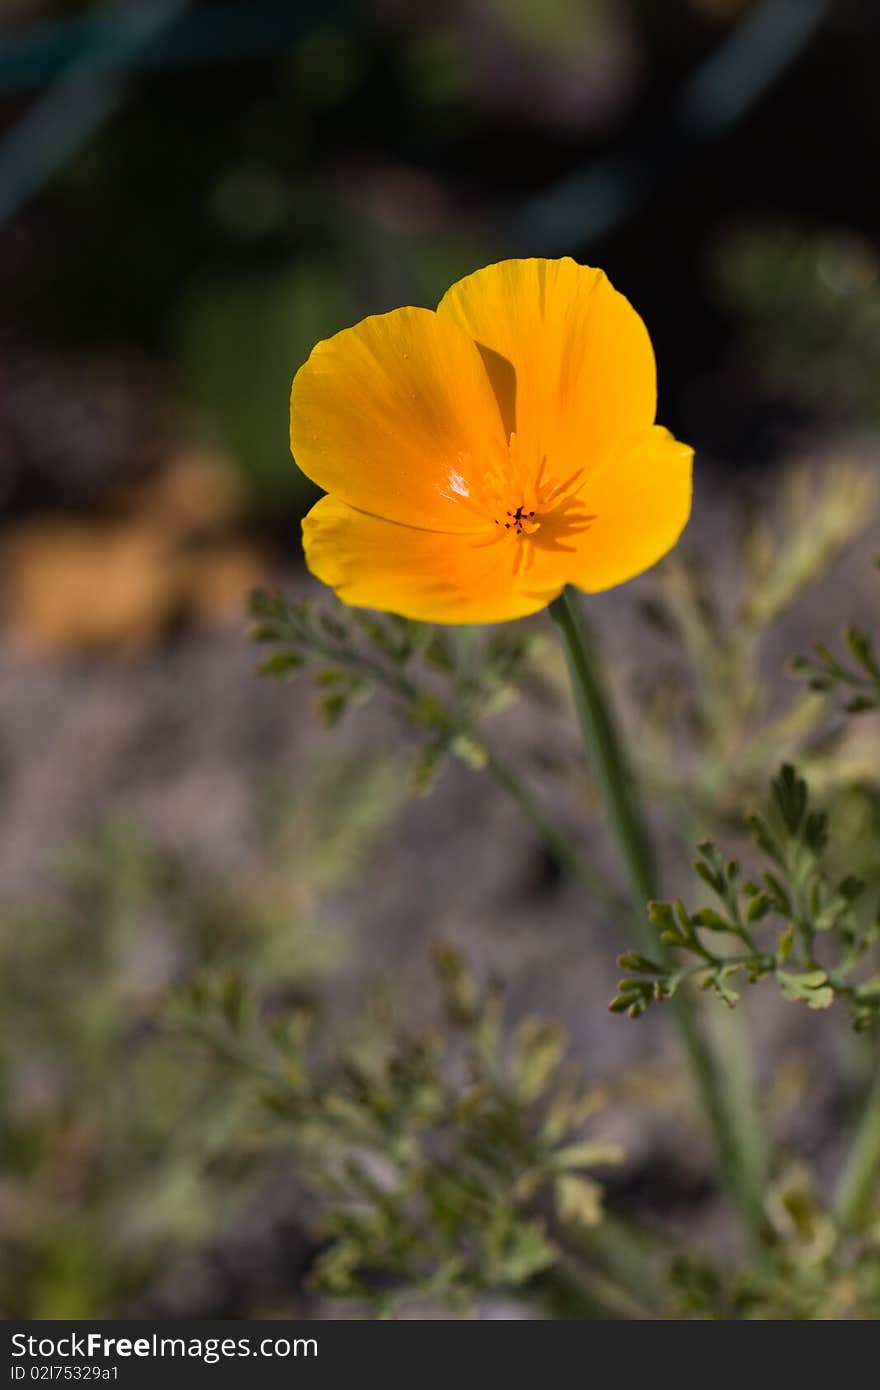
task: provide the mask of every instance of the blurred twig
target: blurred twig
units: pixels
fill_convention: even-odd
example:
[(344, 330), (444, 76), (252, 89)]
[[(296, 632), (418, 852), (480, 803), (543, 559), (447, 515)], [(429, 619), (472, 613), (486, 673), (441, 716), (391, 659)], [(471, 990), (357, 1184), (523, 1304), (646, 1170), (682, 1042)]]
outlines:
[(186, 13), (182, 4), (170, 22), (148, 35), (145, 41), (132, 48), (128, 41), (132, 20), (166, 7), (141, 0), (141, 4), (53, 23), (40, 23), (0, 37), (0, 92), (25, 91), (52, 83), (69, 71), (71, 65), (87, 58), (93, 75), (114, 76), (135, 71), (160, 70), (202, 62), (235, 61), (277, 53), (280, 47), (302, 37), (312, 26), (345, 16), (347, 24), (354, 24), (356, 16), (345, 0), (297, 0), (295, 6), (284, 0), (242, 0)]
[(127, 76), (140, 69), (176, 67), (202, 61), (233, 60), (274, 52), (330, 18), (338, 18), (346, 7), (345, 0), (299, 0), (295, 8), (274, 3), (230, 4), (187, 15), (190, 0), (143, 0), (137, 5), (122, 5), (106, 13), (58, 24), (48, 24), (0, 39), (0, 91), (16, 91), (49, 82), (48, 90), (0, 142), (0, 223), (8, 219), (44, 186), (117, 110), (125, 98)]
[[(121, 77), (134, 70), (257, 56), (293, 39), (331, 17), (357, 23), (357, 12), (344, 0), (301, 0), (292, 10), (270, 0), (250, 4), (232, 3), (185, 16), (186, 0), (144, 0), (139, 6), (61, 24), (43, 25), (0, 41), (0, 91), (22, 90), (49, 80), (54, 85), (0, 146), (0, 221), (10, 217), (103, 123), (122, 100)], [(511, 252), (557, 254), (590, 242), (620, 224), (685, 157), (691, 144), (718, 138), (746, 114), (798, 56), (825, 18), (829, 0), (764, 0), (681, 86), (664, 118), (630, 146), (570, 175), (510, 212), (502, 236)]]
[(513, 253), (553, 255), (571, 251), (609, 233), (646, 201), (657, 185), (684, 161), (692, 145), (717, 139), (742, 119), (792, 63), (819, 29), (828, 11), (828, 0), (763, 0), (681, 86), (665, 115), (627, 147), (572, 173), (520, 206), (508, 219), (504, 238)]
[(117, 66), (123, 66), (182, 13), (189, 0), (154, 0), (150, 3), (120, 10), (113, 23), (90, 48), (74, 53), (45, 94), (11, 130), (0, 145), (0, 222), (9, 218), (53, 176), (81, 146), (85, 144), (119, 106), (126, 88), (108, 73), (108, 57), (115, 56)]

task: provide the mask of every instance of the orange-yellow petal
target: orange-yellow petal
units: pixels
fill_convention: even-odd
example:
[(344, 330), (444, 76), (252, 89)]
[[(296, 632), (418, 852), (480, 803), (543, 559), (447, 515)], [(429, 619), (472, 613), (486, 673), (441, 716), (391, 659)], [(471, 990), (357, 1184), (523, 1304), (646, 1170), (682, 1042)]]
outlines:
[(498, 405), (474, 341), (451, 321), (428, 310), (409, 307), (371, 317), (317, 345), (294, 379), (291, 398), (291, 447), (299, 468), (319, 486), (350, 505), (400, 523), (443, 531), (468, 531), (484, 523), (468, 502), (474, 480), (481, 478), (494, 453), (506, 446)]
[(481, 536), (425, 531), (362, 512), (333, 497), (323, 497), (303, 520), (303, 540), (308, 567), (317, 578), (334, 589), (344, 603), (387, 611), (422, 621), (442, 623), (485, 623), (510, 620), (539, 610), (559, 594), (564, 581), (553, 575), (546, 591), (535, 578), (525, 587), (518, 584), (514, 570), (519, 540), (485, 533)]
[(656, 375), (654, 354), (645, 325), (627, 299), (613, 288), (603, 271), (563, 260), (508, 260), (477, 271), (449, 288), (438, 308), (438, 316), (457, 325), (481, 345), (509, 429), (515, 429), (520, 446), (536, 468), (545, 455), (552, 472), (561, 478), (578, 467), (592, 468), (629, 435), (653, 423), (656, 409)]
[(534, 553), (531, 565), (523, 572), (521, 584), (535, 583), (539, 591), (548, 591), (560, 580), (592, 593), (623, 583), (651, 567), (674, 546), (688, 520), (691, 505), (693, 451), (660, 426), (653, 426), (625, 443), (588, 477), (572, 505), (592, 518), (582, 530), (566, 525), (566, 509), (547, 519), (533, 539)]

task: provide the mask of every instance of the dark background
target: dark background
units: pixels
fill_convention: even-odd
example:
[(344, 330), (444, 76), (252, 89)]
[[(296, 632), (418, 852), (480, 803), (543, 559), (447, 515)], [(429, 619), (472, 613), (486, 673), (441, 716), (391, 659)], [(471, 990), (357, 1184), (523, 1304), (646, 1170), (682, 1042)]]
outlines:
[[(503, 254), (569, 254), (601, 264), (640, 308), (658, 345), (664, 419), (702, 452), (738, 466), (765, 466), (780, 450), (780, 429), (856, 404), (870, 415), (876, 391), (849, 378), (876, 380), (876, 338), (867, 338), (818, 390), (822, 359), (847, 346), (841, 299), (874, 290), (880, 96), (874, 79), (879, 17), (869, 1), (619, 3), (607, 0), (430, 5), (232, 4), (9, 6), (0, 58), (2, 265), (6, 375), (2, 496), (6, 511), (88, 504), (134, 461), (92, 458), (84, 440), (72, 438), (66, 459), (56, 435), (67, 425), (61, 400), (33, 419), (14, 389), (24, 355), (50, 354), (62, 378), (69, 358), (82, 378), (122, 361), (144, 393), (196, 416), (243, 473), (251, 509), (284, 534), (296, 492), (282, 427), (287, 381), (316, 338), (371, 312), (408, 300), (431, 305), (457, 275)], [(94, 435), (103, 404), (99, 372), (87, 425)], [(138, 36), (132, 17), (147, 15), (155, 28)], [(803, 323), (812, 296), (816, 322)]]

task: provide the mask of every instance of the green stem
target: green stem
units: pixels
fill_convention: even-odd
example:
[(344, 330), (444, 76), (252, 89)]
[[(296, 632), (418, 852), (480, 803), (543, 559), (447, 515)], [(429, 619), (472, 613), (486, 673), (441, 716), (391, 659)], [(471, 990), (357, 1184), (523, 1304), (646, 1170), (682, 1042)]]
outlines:
[(581, 853), (565, 832), (561, 830), (514, 768), (483, 743), (487, 759), (486, 769), (498, 784), (513, 800), (536, 829), (557, 863), (610, 911), (615, 918), (629, 925), (630, 917), (628, 906)]
[[(657, 945), (644, 908), (656, 892), (655, 868), (649, 835), (600, 678), (593, 646), (579, 603), (571, 589), (566, 589), (550, 606), (550, 612), (561, 633), (585, 747), (606, 812), (608, 823), (628, 878), (635, 911), (635, 927), (642, 949), (657, 954)], [(671, 1000), (673, 1014), (690, 1064), (698, 1095), (714, 1135), (725, 1186), (738, 1207), (752, 1236), (759, 1241), (764, 1226), (760, 1191), (754, 1186), (754, 1165), (744, 1162), (738, 1117), (732, 1113), (727, 1088), (713, 1056), (699, 1030), (692, 1002), (682, 989)]]
[[(571, 589), (567, 588), (550, 606), (550, 614), (561, 631), (576, 706), (585, 746), (593, 775), (599, 790), (609, 825), (642, 917), (642, 907), (655, 895), (655, 871), (650, 841), (599, 675), (593, 645), (578, 602)], [(642, 946), (654, 944), (645, 919), (642, 929)]]
[(879, 1065), (865, 1101), (865, 1106), (835, 1195), (834, 1210), (840, 1224), (847, 1229), (857, 1228), (865, 1216), (870, 1199), (880, 1184), (880, 1065)]
[(728, 1111), (739, 1120), (736, 1129), (743, 1172), (743, 1187), (758, 1199), (767, 1186), (770, 1169), (770, 1148), (766, 1123), (756, 1079), (751, 1041), (747, 1028), (744, 1008), (732, 1009), (722, 1006), (710, 1011), (712, 1024), (711, 1037), (718, 1071), (723, 1075)]

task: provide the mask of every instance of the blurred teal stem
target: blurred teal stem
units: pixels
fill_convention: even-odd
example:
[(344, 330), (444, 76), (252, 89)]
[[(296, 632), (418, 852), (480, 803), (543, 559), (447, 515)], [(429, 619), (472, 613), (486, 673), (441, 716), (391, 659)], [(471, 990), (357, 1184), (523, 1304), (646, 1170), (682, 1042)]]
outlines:
[[(627, 876), (634, 909), (634, 928), (642, 951), (657, 957), (659, 944), (647, 918), (646, 904), (656, 893), (656, 871), (648, 829), (600, 674), (592, 639), (576, 594), (568, 587), (549, 607), (562, 639), (586, 753), (604, 806), (608, 826)], [(737, 1206), (752, 1237), (759, 1242), (764, 1228), (762, 1196), (756, 1164), (748, 1159), (753, 1141), (750, 1130), (755, 1118), (742, 1107), (742, 1086), (732, 1085), (700, 1032), (692, 1000), (680, 989), (670, 1004), (690, 1065), (700, 1103), (714, 1135), (724, 1185)]]

